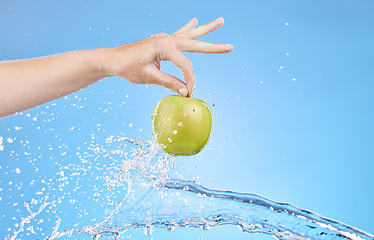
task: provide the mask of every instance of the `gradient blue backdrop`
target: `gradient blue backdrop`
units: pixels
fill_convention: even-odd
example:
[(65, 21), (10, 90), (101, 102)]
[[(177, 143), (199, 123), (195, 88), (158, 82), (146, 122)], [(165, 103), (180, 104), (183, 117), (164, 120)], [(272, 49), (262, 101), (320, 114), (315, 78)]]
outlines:
[[(115, 46), (139, 40), (159, 32), (172, 33), (196, 16), (201, 24), (205, 24), (223, 15), (227, 23), (220, 29), (200, 39), (205, 41), (234, 44), (234, 50), (226, 55), (186, 54), (193, 64), (197, 82), (195, 97), (206, 101), (212, 107), (214, 123), (211, 141), (205, 150), (196, 156), (178, 158), (176, 171), (186, 179), (193, 179), (196, 175), (204, 186), (217, 189), (256, 193), (277, 201), (288, 202), (369, 232), (373, 234), (374, 162), (374, 61), (374, 1), (184, 1), (180, 0), (152, 1), (8, 1), (0, 0), (0, 61), (36, 57), (76, 50)], [(108, 78), (84, 90), (17, 115), (0, 119), (0, 134), (4, 139), (4, 151), (0, 151), (0, 237), (4, 237), (15, 229), (21, 218), (27, 215), (22, 202), (30, 202), (45, 185), (42, 180), (48, 181), (58, 170), (58, 166), (78, 162), (77, 152), (82, 152), (90, 142), (104, 145), (105, 138), (111, 134), (150, 140), (152, 133), (151, 118), (152, 108), (171, 91), (155, 86), (134, 86), (118, 78)], [(274, 239), (264, 235), (242, 233), (235, 227), (226, 226), (206, 231), (198, 229), (155, 230), (151, 237), (145, 236), (142, 230), (129, 232), (132, 239), (241, 239)], [(181, 77), (179, 70), (169, 63), (163, 63), (162, 70)], [(41, 238), (52, 231), (53, 222), (46, 228), (37, 231)], [(61, 213), (63, 227), (68, 221), (79, 222), (77, 218), (65, 219)], [(90, 213), (89, 217), (100, 219), (103, 213)], [(15, 168), (20, 168), (21, 173), (17, 174)], [(12, 144), (6, 141), (12, 137)], [(91, 200), (83, 203), (89, 206)]]

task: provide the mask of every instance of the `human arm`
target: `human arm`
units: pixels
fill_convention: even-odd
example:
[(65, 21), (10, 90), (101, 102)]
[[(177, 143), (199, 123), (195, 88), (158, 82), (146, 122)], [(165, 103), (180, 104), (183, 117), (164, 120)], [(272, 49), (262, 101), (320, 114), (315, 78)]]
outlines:
[[(105, 48), (72, 52), (39, 58), (4, 62), (0, 62), (0, 117), (5, 116), (34, 107), (84, 88), (106, 77), (115, 76), (121, 77), (132, 83), (143, 84), (154, 84), (167, 87), (183, 96), (190, 97), (194, 91), (195, 81), (191, 62), (181, 52), (224, 53), (232, 51), (232, 46), (225, 44), (215, 44), (193, 40), (212, 31), (223, 25), (224, 19), (220, 18), (206, 25), (196, 28), (197, 20), (195, 18), (172, 35), (161, 33), (140, 41), (112, 48)], [(160, 61), (170, 61), (181, 69), (185, 82), (160, 70)]]

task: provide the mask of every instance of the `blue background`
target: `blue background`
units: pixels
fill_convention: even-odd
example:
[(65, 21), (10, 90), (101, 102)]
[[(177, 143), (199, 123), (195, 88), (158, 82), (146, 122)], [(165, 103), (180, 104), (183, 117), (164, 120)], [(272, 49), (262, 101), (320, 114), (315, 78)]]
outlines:
[[(213, 105), (214, 123), (211, 141), (204, 151), (194, 157), (181, 157), (176, 160), (176, 171), (186, 179), (197, 178), (204, 186), (217, 189), (256, 193), (277, 201), (287, 202), (374, 234), (373, 214), (374, 156), (374, 80), (374, 28), (374, 1), (155, 1), (0, 1), (0, 60), (11, 60), (36, 57), (76, 50), (111, 47), (136, 41), (160, 32), (172, 33), (196, 16), (201, 26), (223, 15), (226, 21), (222, 28), (198, 40), (234, 44), (234, 50), (227, 55), (186, 54), (193, 64), (197, 82), (195, 97)], [(0, 134), (4, 139), (4, 151), (0, 151), (0, 237), (4, 237), (15, 229), (21, 218), (28, 215), (22, 203), (37, 197), (36, 192), (47, 186), (42, 180), (53, 183), (61, 166), (75, 163), (90, 143), (104, 145), (106, 138), (112, 134), (147, 140), (152, 136), (151, 116), (153, 107), (164, 97), (172, 93), (168, 90), (157, 86), (136, 86), (113, 76), (79, 92), (16, 115), (0, 119)], [(235, 227), (225, 226), (206, 231), (199, 229), (155, 230), (151, 237), (145, 236), (142, 230), (131, 231), (131, 239), (234, 239), (274, 239), (270, 236), (242, 233)], [(163, 63), (162, 70), (182, 78), (180, 71), (170, 63)], [(45, 228), (37, 231), (40, 238), (50, 233), (54, 222), (45, 219)], [(86, 195), (79, 195), (72, 191), (70, 198), (76, 198), (89, 209), (92, 200), (85, 202)], [(62, 219), (61, 228), (72, 222), (87, 221), (58, 214)], [(100, 219), (104, 213), (98, 210), (88, 215), (87, 222), (94, 218)], [(89, 178), (82, 178), (80, 185), (90, 182)], [(87, 183), (87, 195), (91, 194), (90, 187)], [(20, 168), (21, 173), (17, 175), (15, 168)], [(47, 187), (46, 192), (55, 190)], [(6, 141), (12, 137), (12, 144)]]

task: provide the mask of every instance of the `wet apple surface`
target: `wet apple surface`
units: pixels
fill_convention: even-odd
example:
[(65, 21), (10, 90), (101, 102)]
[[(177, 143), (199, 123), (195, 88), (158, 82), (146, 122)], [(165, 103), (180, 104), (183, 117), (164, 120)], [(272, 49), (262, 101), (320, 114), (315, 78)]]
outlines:
[(172, 95), (173, 96), (168, 96), (161, 100), (155, 108), (154, 113), (152, 117), (153, 121), (153, 127), (156, 138), (162, 149), (169, 154), (176, 156), (188, 156), (196, 154), (204, 148), (210, 136), (212, 125), (212, 114), (210, 109), (206, 103), (200, 100), (196, 99)]

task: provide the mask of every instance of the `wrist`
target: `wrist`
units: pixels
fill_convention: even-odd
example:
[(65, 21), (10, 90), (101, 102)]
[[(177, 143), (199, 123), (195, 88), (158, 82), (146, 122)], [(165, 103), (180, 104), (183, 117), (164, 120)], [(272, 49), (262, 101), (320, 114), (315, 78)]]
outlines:
[(91, 60), (91, 66), (94, 72), (97, 72), (100, 77), (100, 78), (104, 78), (116, 75), (116, 73), (112, 71), (110, 62), (111, 60), (111, 52), (112, 52), (111, 48), (98, 48), (100, 49), (87, 50), (90, 52)]

